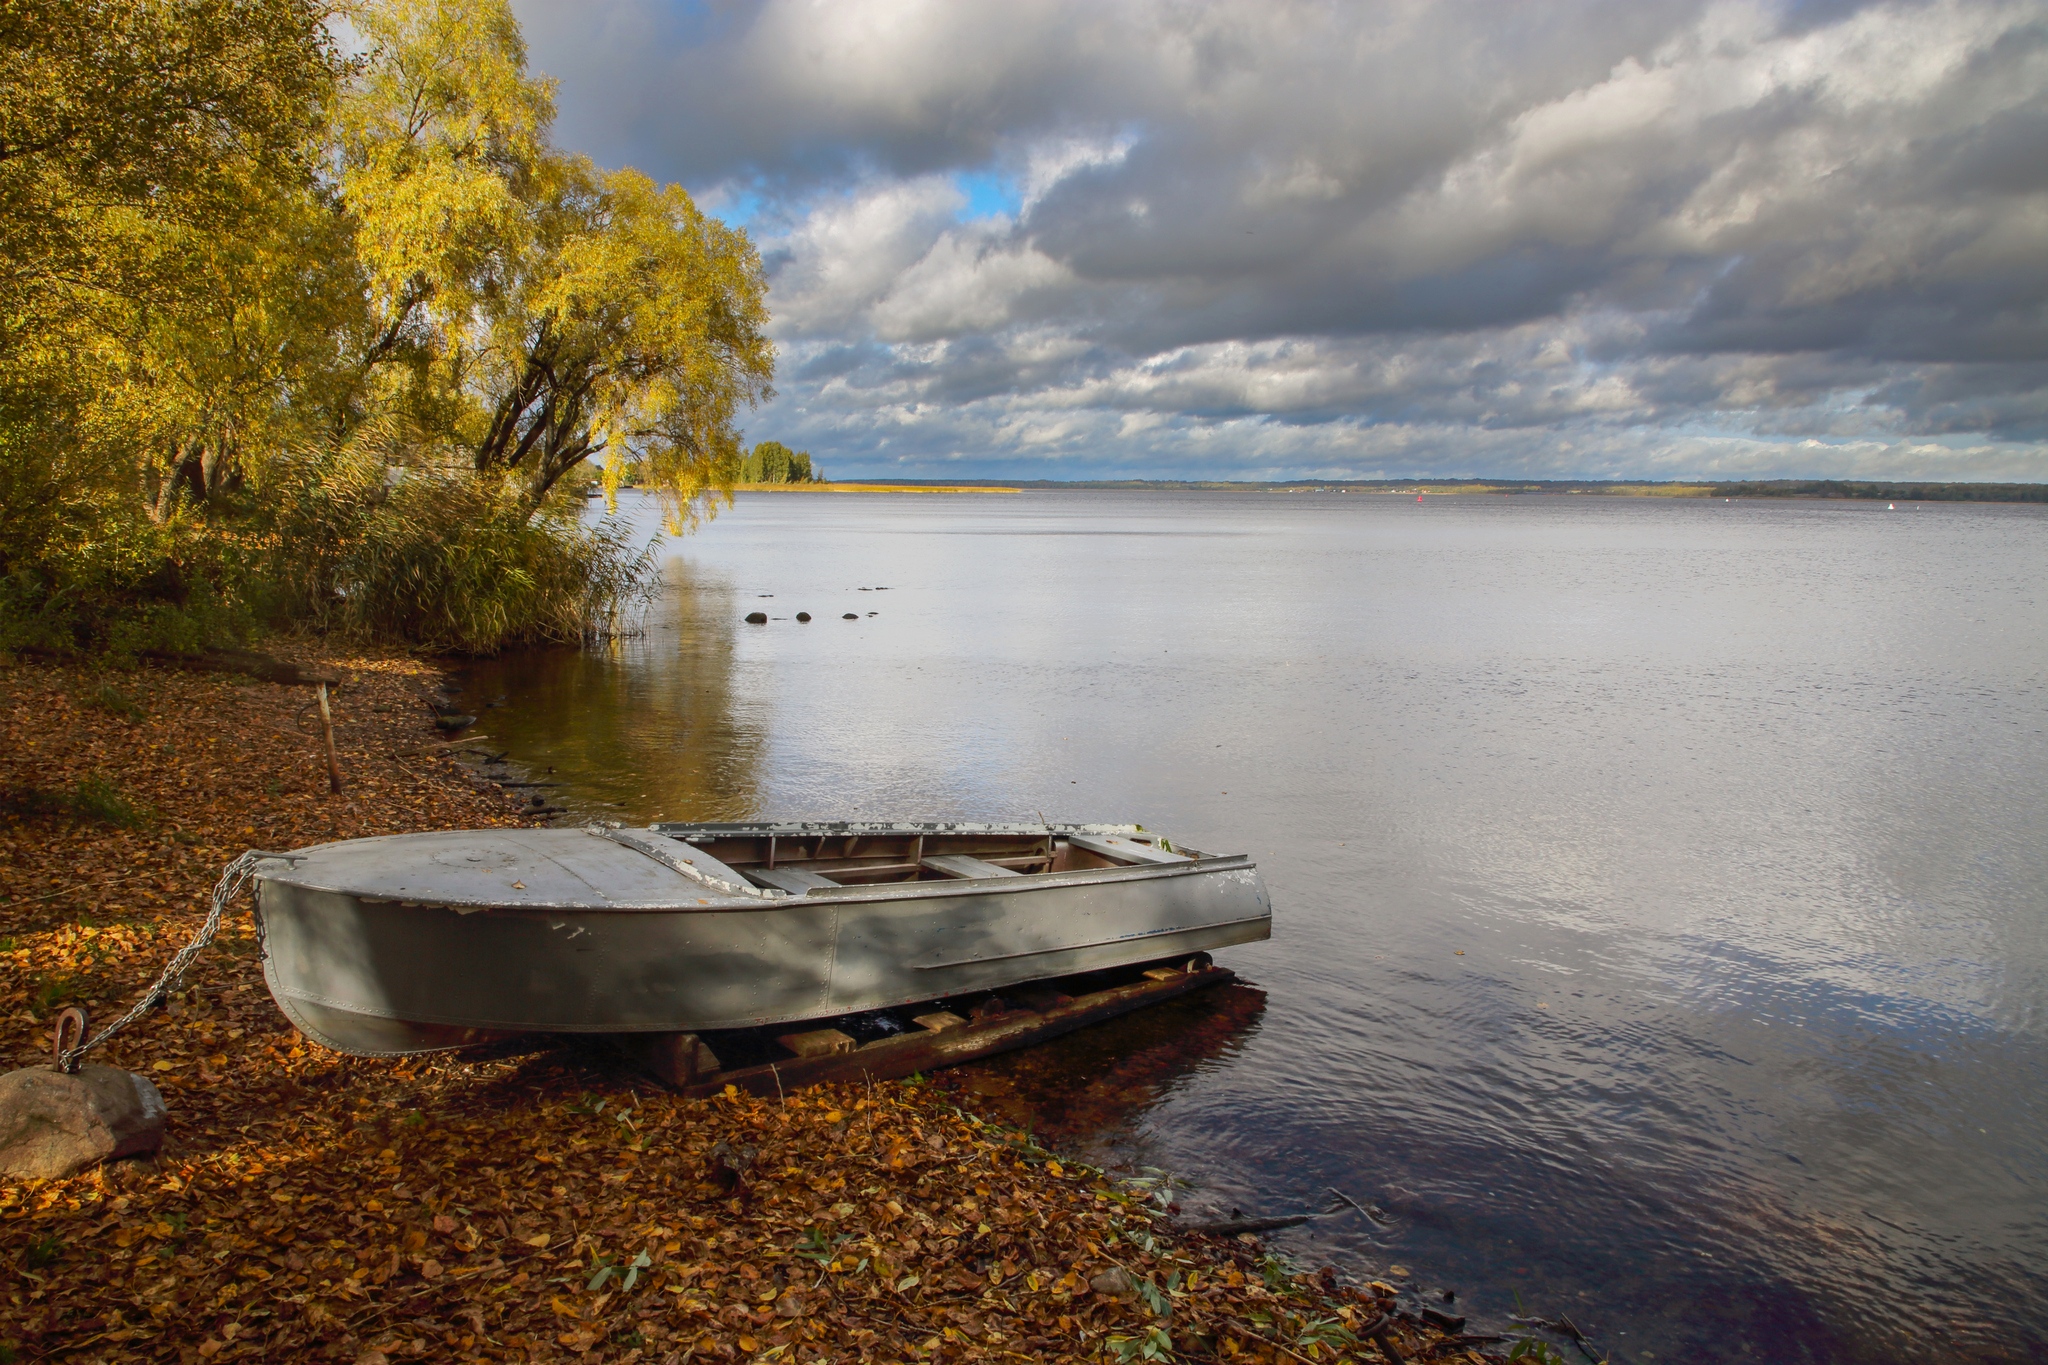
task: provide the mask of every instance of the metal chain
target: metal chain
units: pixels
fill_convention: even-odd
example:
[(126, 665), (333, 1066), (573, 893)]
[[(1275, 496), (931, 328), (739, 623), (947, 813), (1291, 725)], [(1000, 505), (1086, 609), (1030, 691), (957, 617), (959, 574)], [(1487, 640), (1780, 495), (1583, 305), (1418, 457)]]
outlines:
[(127, 1013), (98, 1033), (57, 1055), (57, 1069), (70, 1075), (77, 1072), (84, 1056), (135, 1022), (181, 986), (184, 972), (216, 936), (226, 908), (237, 898), (253, 877), (257, 864), (268, 859), (296, 856), (250, 849), (228, 865), (212, 892), (208, 917), (193, 938), (173, 956), (157, 980)]

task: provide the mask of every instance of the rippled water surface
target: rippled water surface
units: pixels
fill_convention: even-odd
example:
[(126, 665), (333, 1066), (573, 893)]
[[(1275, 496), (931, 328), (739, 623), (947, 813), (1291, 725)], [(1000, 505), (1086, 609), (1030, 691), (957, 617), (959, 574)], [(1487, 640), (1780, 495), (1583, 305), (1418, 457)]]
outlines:
[(924, 816), (1137, 820), (1202, 849), (1255, 855), (1277, 906), (1274, 939), (1221, 955), (1257, 987), (1159, 1009), (969, 1075), (965, 1082), (1098, 1152), (1193, 1181), (1186, 1205), (1266, 1212), (1321, 1207), (1333, 1186), (1394, 1213), (1391, 1228), (1340, 1215), (1273, 1239), (1300, 1259), (1457, 1289), (1478, 1324), (1566, 1312), (1618, 1360), (2032, 1360), (2048, 1348), (2048, 766), (2048, 515), (2035, 508), (1818, 503), (1061, 492), (1012, 496), (750, 495), (699, 534), (667, 546), (666, 587), (643, 635), (605, 653), (527, 655), (474, 669), (468, 697), (514, 760), (567, 782), (564, 804), (636, 819)]

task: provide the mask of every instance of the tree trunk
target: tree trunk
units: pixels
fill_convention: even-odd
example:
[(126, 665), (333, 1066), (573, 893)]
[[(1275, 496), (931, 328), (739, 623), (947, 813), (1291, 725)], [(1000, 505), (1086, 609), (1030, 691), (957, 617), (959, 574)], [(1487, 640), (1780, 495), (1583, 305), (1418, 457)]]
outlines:
[(174, 440), (171, 444), (166, 470), (153, 471), (144, 492), (149, 499), (148, 513), (153, 523), (161, 525), (168, 521), (175, 511), (180, 487), (190, 485), (195, 499), (203, 503), (205, 499), (204, 446)]

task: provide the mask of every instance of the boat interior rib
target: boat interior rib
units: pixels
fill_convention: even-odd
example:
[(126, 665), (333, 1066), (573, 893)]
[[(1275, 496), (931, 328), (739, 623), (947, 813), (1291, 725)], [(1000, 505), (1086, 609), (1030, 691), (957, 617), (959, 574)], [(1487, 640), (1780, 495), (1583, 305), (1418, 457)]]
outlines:
[(656, 825), (653, 832), (684, 840), (756, 886), (800, 896), (814, 890), (921, 881), (981, 880), (1032, 874), (1191, 862), (1203, 856), (1133, 827), (912, 827)]

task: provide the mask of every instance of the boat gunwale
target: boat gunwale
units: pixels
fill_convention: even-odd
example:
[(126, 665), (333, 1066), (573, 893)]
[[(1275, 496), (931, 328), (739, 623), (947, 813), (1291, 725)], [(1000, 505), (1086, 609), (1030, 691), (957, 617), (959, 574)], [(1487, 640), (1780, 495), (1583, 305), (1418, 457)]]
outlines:
[(690, 897), (688, 904), (669, 898), (609, 901), (597, 904), (565, 902), (508, 905), (496, 900), (438, 897), (430, 899), (363, 893), (265, 873), (259, 865), (256, 875), (262, 881), (314, 893), (344, 896), (366, 905), (392, 905), (450, 909), (460, 913), (625, 914), (775, 913), (802, 908), (891, 901), (1013, 894), (1088, 885), (1206, 874), (1256, 867), (1248, 853), (1187, 858), (1185, 862), (1140, 864), (1019, 874), (1014, 877), (885, 882), (813, 889), (805, 894), (758, 899), (716, 895)]
[(707, 837), (854, 835), (866, 837), (890, 834), (979, 834), (1037, 836), (1049, 834), (1128, 835), (1149, 833), (1141, 825), (1129, 824), (933, 821), (830, 821), (701, 823), (656, 821), (646, 828), (669, 837), (681, 837), (671, 831), (692, 831)]

